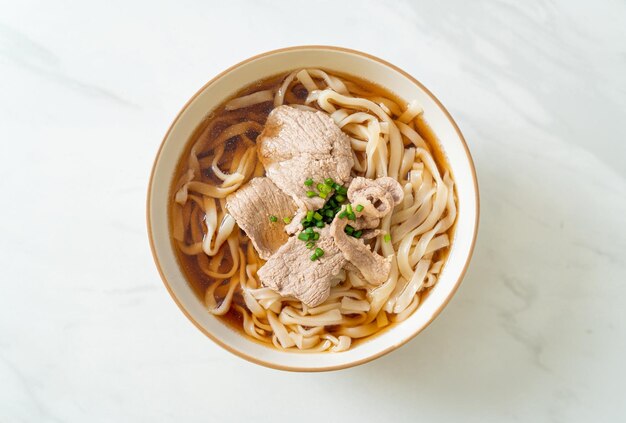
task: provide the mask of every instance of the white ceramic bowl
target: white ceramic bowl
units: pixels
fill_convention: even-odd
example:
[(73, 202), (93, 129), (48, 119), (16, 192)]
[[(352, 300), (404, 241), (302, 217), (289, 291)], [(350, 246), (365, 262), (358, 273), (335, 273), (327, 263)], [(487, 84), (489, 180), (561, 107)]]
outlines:
[[(472, 160), (462, 134), (446, 109), (422, 84), (402, 70), (380, 59), (357, 51), (327, 46), (301, 46), (272, 51), (248, 59), (226, 70), (211, 80), (192, 97), (174, 120), (161, 145), (154, 163), (148, 191), (147, 208), (148, 231), (154, 259), (167, 289), (184, 314), (207, 336), (226, 349), (250, 361), (273, 368), (298, 371), (319, 371), (345, 368), (372, 360), (401, 346), (421, 331), (438, 315), (454, 294), (466, 271), (473, 249), (477, 232), (479, 208), (477, 180)], [(350, 74), (379, 84), (406, 100), (417, 99), (424, 109), (424, 117), (439, 140), (454, 175), (458, 197), (458, 216), (450, 254), (438, 282), (424, 301), (409, 318), (367, 341), (359, 343), (348, 351), (339, 353), (309, 353), (285, 352), (253, 341), (232, 329), (208, 312), (189, 286), (177, 262), (170, 238), (168, 222), (168, 195), (177, 163), (194, 130), (213, 109), (242, 88), (257, 80), (303, 67), (312, 67)]]

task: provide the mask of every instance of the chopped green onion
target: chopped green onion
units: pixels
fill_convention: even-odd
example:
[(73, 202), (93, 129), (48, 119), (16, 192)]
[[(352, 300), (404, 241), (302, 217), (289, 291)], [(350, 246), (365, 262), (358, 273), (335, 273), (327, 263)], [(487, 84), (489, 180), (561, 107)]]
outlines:
[(313, 191), (307, 191), (306, 194), (307, 197), (310, 198), (317, 196), (317, 194)]
[(314, 254), (310, 256), (310, 260), (313, 261), (317, 260), (318, 258), (319, 257), (315, 254)]
[(358, 212), (362, 212), (364, 210), (364, 206), (360, 204), (356, 206), (356, 211)]
[(270, 221), (273, 222), (277, 222), (278, 218), (276, 216), (272, 215), (270, 215), (269, 218)]
[(363, 231), (359, 230), (353, 233), (353, 237), (358, 238), (360, 238), (362, 236), (362, 232)]
[[(306, 192), (308, 197), (318, 196), (328, 200), (321, 209), (313, 210), (308, 210), (306, 216), (300, 221), (304, 229), (298, 238), (311, 243), (320, 238), (320, 233), (315, 232), (313, 228), (321, 228), (331, 224), (336, 215), (340, 218), (347, 218), (354, 221), (356, 218), (352, 204), (346, 204), (346, 208), (342, 208), (342, 203), (346, 201), (347, 188), (344, 187), (331, 180), (331, 178), (326, 178), (323, 184), (320, 183), (315, 185), (319, 192), (310, 191)], [(352, 226), (348, 231), (352, 234), (358, 232)], [(362, 211), (363, 207), (359, 205), (355, 207), (357, 211)], [(288, 223), (289, 218), (284, 218), (285, 223)], [(313, 186), (313, 179), (309, 177), (310, 182)], [(335, 193), (331, 195), (332, 189), (335, 189)], [(363, 235), (361, 230), (359, 236)]]
[(314, 248), (312, 247), (316, 244), (313, 242), (307, 242), (306, 244), (306, 248), (309, 249)]
[(315, 255), (319, 256), (317, 257), (322, 257), (324, 255), (324, 251), (320, 248), (316, 248), (315, 251)]
[(385, 234), (384, 237), (384, 241), (386, 242), (390, 242), (391, 240), (391, 235), (389, 234)]
[(289, 224), (291, 222), (291, 218), (289, 217), (285, 217), (284, 216), (283, 221), (285, 224)]
[(354, 228), (351, 226), (349, 225), (345, 227), (344, 232), (345, 232), (350, 235), (352, 235), (354, 231)]
[(304, 185), (307, 186), (312, 186), (314, 182), (312, 178), (309, 178), (305, 180)]
[(334, 180), (331, 178), (326, 178), (324, 181), (325, 184), (330, 187), (333, 187), (334, 183)]

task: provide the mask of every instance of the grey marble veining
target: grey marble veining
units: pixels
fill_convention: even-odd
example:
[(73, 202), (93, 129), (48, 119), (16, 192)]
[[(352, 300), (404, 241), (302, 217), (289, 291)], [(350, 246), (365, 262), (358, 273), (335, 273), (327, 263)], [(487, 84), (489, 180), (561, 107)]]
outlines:
[[(623, 1), (329, 2), (290, 4), (283, 2), (115, 2), (0, 2), (0, 285), (0, 422), (221, 421), (336, 421), (617, 422), (626, 420), (626, 364), (626, 129), (626, 5)], [(230, 355), (202, 336), (181, 314), (162, 287), (149, 251), (144, 220), (145, 195), (150, 166), (164, 132), (183, 103), (212, 76), (241, 59), (266, 50), (297, 44), (332, 44), (363, 50), (393, 62), (416, 76), (443, 101), (465, 134), (476, 162), (481, 192), (481, 225), (475, 255), (462, 287), (441, 316), (412, 342), (390, 355), (363, 366), (329, 374), (288, 374), (258, 367)], [(303, 393), (314, 399), (315, 412), (301, 411)]]

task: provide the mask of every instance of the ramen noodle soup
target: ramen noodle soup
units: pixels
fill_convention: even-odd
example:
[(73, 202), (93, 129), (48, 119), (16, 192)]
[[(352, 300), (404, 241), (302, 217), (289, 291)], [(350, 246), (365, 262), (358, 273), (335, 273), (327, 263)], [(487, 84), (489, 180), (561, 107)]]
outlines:
[(185, 154), (180, 158), (170, 196), (171, 237), (183, 272), (208, 311), (251, 338), (275, 348), (297, 351), (343, 351), (411, 315), (436, 284), (450, 249), (457, 207), (453, 177), (416, 101), (405, 101), (378, 86), (353, 77), (314, 69), (300, 69), (250, 85), (208, 115), (190, 140)]

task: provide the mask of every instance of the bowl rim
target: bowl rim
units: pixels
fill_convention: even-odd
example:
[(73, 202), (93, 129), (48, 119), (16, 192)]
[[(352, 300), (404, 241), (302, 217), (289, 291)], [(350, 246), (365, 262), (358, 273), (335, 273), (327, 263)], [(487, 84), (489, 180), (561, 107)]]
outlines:
[[(271, 50), (252, 56), (229, 67), (212, 78), (193, 94), (179, 111), (168, 128), (158, 149), (153, 163), (148, 184), (146, 203), (146, 219), (148, 235), (152, 256), (160, 276), (169, 294), (183, 314), (203, 333), (210, 339), (218, 345), (231, 353), (252, 363), (278, 370), (298, 372), (320, 372), (345, 369), (372, 361), (401, 347), (417, 336), (422, 331), (429, 326), (448, 304), (458, 289), (465, 276), (475, 248), (479, 223), (480, 209), (480, 201), (477, 177), (475, 166), (465, 138), (451, 115), (438, 98), (418, 80), (407, 72), (387, 61), (370, 54), (349, 48), (325, 45), (300, 45)], [(156, 168), (164, 146), (174, 126), (193, 101), (209, 86), (217, 80), (235, 69), (243, 65), (263, 57), (296, 50), (329, 50), (358, 55), (377, 62), (394, 70), (408, 79), (426, 93), (442, 111), (456, 132), (461, 142), (469, 164), (475, 195), (476, 212), (473, 232), (468, 254), (462, 269), (449, 294), (425, 323), (403, 339), (369, 356), (349, 362), (335, 365), (315, 367), (303, 367), (287, 366), (263, 360), (231, 347), (222, 341), (207, 330), (192, 316), (174, 294), (173, 290), (163, 272), (157, 253), (152, 231), (151, 212), (151, 196)]]

